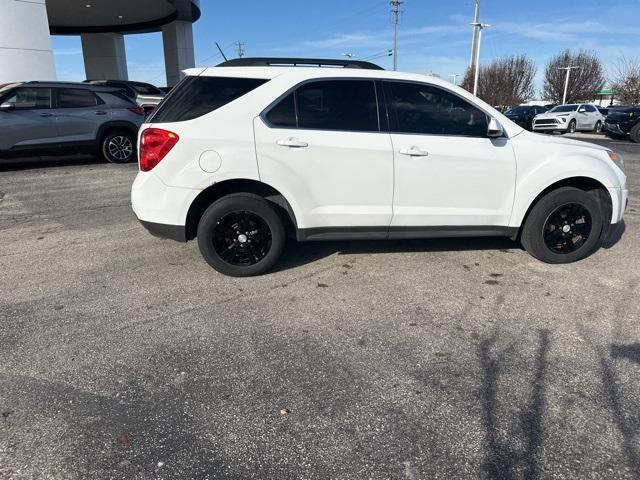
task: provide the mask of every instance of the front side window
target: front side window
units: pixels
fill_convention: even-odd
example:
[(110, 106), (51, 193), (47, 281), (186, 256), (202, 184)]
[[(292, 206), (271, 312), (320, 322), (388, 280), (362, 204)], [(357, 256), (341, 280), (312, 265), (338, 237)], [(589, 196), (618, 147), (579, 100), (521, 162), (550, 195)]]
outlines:
[(87, 108), (96, 106), (99, 102), (97, 97), (91, 91), (83, 89), (59, 89), (57, 92), (57, 108)]
[(22, 87), (14, 90), (9, 93), (2, 99), (2, 103), (7, 103), (12, 105), (14, 109), (18, 110), (39, 109), (47, 109), (51, 108), (51, 90), (48, 88), (36, 88)]
[(392, 130), (398, 133), (483, 137), (487, 137), (488, 119), (485, 113), (465, 100), (452, 93), (440, 88), (425, 84), (394, 82), (386, 82), (388, 101), (390, 113)]

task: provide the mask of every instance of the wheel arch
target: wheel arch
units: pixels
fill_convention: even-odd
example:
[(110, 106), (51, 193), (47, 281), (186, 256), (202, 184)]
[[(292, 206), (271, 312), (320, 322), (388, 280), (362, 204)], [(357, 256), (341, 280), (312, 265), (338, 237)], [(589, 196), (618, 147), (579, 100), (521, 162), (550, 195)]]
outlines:
[(185, 226), (186, 236), (187, 241), (196, 238), (198, 224), (202, 216), (208, 207), (216, 201), (227, 195), (235, 193), (251, 193), (262, 197), (271, 203), (276, 209), (284, 221), (287, 234), (293, 234), (297, 229), (297, 221), (296, 216), (290, 204), (283, 194), (273, 187), (265, 183), (256, 180), (248, 179), (232, 179), (216, 183), (205, 189), (195, 198), (188, 209)]
[(572, 187), (587, 191), (598, 191), (597, 197), (602, 209), (606, 223), (610, 222), (613, 210), (613, 201), (607, 187), (600, 181), (592, 177), (586, 176), (572, 176), (554, 182), (541, 190), (529, 204), (521, 218), (514, 218), (511, 223), (517, 225), (517, 233), (511, 238), (515, 239), (519, 238), (522, 229), (535, 205), (545, 196), (549, 193), (563, 187)]
[(136, 140), (139, 128), (133, 123), (127, 121), (115, 120), (106, 122), (99, 127), (96, 138), (97, 142), (101, 144), (102, 141), (107, 134), (112, 131), (117, 130), (126, 130), (132, 134)]

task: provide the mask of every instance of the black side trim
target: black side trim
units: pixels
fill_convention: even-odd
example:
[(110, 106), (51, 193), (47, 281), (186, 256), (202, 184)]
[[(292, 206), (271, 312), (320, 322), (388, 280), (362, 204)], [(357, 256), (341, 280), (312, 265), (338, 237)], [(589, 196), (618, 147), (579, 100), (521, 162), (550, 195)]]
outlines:
[(297, 241), (321, 241), (344, 240), (383, 240), (445, 238), (466, 237), (480, 237), (503, 236), (513, 238), (517, 235), (518, 228), (502, 226), (439, 226), (435, 227), (336, 227), (301, 229), (297, 231)]
[(184, 226), (169, 225), (143, 221), (139, 220), (142, 225), (154, 236), (173, 240), (185, 243), (187, 242), (186, 231), (186, 227)]

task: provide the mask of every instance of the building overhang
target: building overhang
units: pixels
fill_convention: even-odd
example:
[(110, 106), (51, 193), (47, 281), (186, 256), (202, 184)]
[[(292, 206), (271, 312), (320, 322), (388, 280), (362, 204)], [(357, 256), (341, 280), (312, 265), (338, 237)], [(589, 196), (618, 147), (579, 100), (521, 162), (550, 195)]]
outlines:
[(198, 20), (201, 14), (199, 0), (46, 0), (47, 12), (51, 34), (64, 35), (76, 35), (86, 33), (144, 33), (160, 31), (163, 26), (175, 20), (180, 20), (194, 22)]

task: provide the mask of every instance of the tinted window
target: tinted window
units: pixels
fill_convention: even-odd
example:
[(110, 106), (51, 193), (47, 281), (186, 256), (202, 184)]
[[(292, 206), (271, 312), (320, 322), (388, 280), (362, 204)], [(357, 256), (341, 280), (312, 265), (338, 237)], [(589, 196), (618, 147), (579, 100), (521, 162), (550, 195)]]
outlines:
[(291, 128), (295, 128), (297, 127), (295, 106), (294, 95), (295, 94), (291, 93), (270, 109), (266, 116), (267, 121), (274, 127)]
[(14, 106), (15, 109), (49, 109), (51, 106), (51, 90), (47, 88), (29, 88), (25, 87), (16, 89), (7, 94), (2, 100), (2, 103), (8, 103)]
[(549, 112), (553, 113), (563, 113), (575, 111), (578, 109), (578, 105), (575, 105), (571, 104), (573, 105), (563, 105), (555, 107)]
[(486, 137), (488, 126), (488, 122), (486, 114), (466, 101), (454, 94), (436, 87), (420, 84), (393, 82), (387, 82), (388, 98), (393, 131), (407, 133), (462, 136), (469, 136)]
[(176, 86), (156, 110), (149, 121), (161, 123), (185, 121), (196, 118), (211, 112), (239, 98), (268, 81), (261, 79), (192, 76), (188, 76)]
[(138, 93), (142, 95), (158, 95), (162, 96), (164, 93), (156, 87), (150, 84), (141, 82), (129, 82), (128, 85), (132, 88)]
[(92, 107), (98, 105), (98, 99), (91, 91), (82, 89), (57, 89), (57, 108), (75, 108)]
[(330, 80), (313, 82), (302, 85), (296, 92), (296, 96), (298, 123), (299, 128), (348, 131), (379, 131), (377, 102), (374, 82), (366, 80)]
[(591, 113), (599, 111), (593, 106), (591, 105), (585, 105), (587, 112), (591, 112)]

